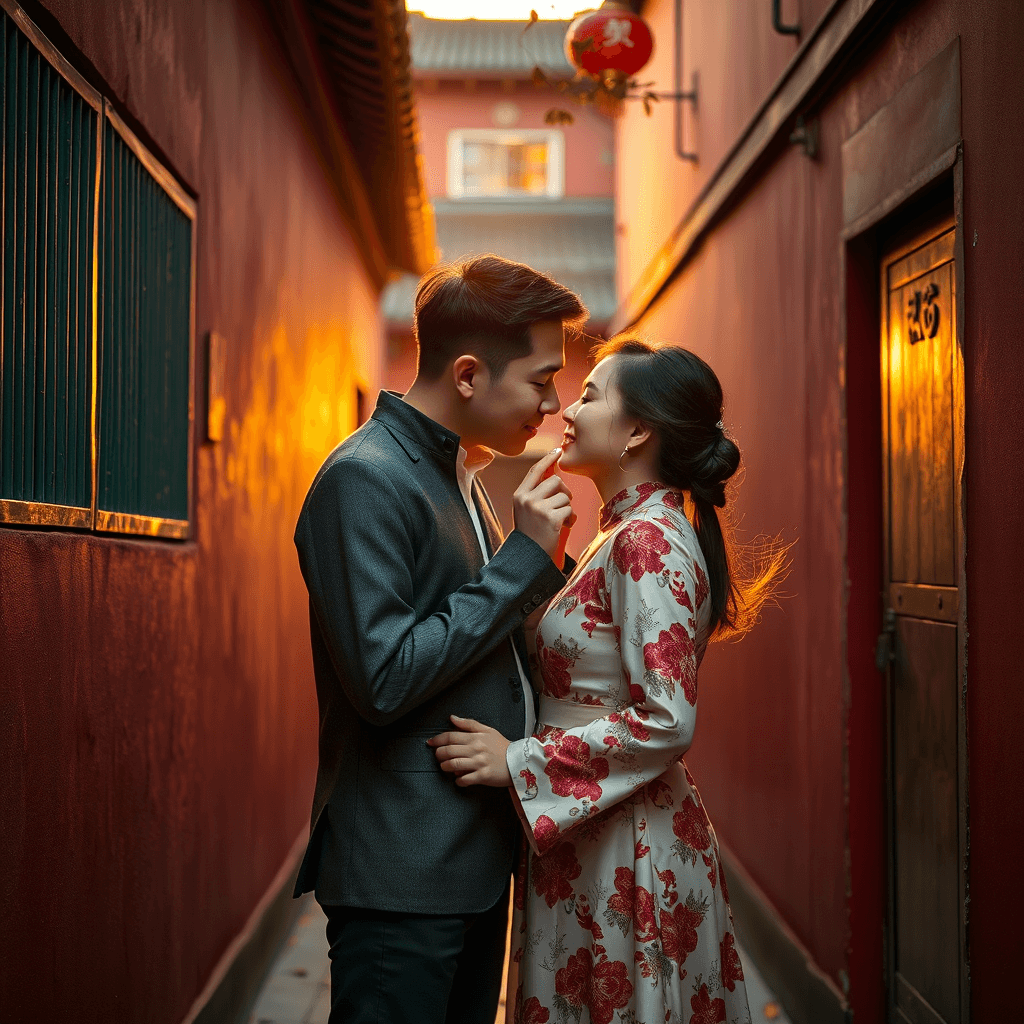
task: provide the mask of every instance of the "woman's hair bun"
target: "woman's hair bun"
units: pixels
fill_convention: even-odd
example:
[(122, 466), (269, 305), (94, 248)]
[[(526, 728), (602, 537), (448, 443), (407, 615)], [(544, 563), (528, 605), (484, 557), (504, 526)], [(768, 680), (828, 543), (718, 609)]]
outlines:
[(690, 488), (695, 498), (704, 500), (718, 508), (725, 507), (725, 482), (735, 474), (740, 462), (740, 453), (738, 447), (717, 427), (717, 436), (708, 448), (704, 457), (694, 468), (690, 481)]

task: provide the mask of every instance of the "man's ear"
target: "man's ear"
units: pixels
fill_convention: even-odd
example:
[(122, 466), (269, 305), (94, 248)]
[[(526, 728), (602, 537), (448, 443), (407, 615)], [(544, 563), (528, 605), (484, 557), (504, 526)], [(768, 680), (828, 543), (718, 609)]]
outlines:
[(486, 372), (486, 368), (479, 358), (470, 354), (465, 354), (458, 357), (452, 365), (452, 375), (455, 387), (461, 397), (467, 400), (473, 396), (475, 390), (480, 384), (479, 375)]

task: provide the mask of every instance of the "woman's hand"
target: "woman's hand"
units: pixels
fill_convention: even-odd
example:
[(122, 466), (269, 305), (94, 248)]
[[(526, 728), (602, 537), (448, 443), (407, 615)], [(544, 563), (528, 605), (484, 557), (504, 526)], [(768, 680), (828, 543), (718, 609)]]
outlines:
[(457, 775), (456, 784), (462, 787), (479, 784), (500, 788), (510, 786), (512, 782), (506, 763), (506, 753), (510, 741), (497, 731), (474, 720), (451, 715), (451, 720), (458, 731), (439, 734), (427, 741), (434, 751), (443, 771)]

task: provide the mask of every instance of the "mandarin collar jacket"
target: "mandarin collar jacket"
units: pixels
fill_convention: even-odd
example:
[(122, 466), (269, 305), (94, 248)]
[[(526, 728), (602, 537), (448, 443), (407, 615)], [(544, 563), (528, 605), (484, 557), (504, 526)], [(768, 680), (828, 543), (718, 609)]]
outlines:
[(523, 736), (525, 714), (512, 645), (527, 616), (562, 587), (565, 577), (536, 543), (515, 529), (505, 540), (479, 479), (473, 493), (492, 553), (486, 565), (455, 475), (460, 437), (409, 406), (395, 393), (381, 392), (373, 417), (333, 451), (319, 471), (304, 501), (294, 536), (309, 596), (311, 640), (320, 719), (319, 758), (309, 840), (296, 885), (296, 895), (314, 888), (321, 903), (430, 914), (475, 914), (491, 907), (507, 885), (521, 828), (505, 789), (455, 786), (454, 776), (441, 772), (427, 738), (451, 728), (449, 714), (477, 719), (513, 739)]

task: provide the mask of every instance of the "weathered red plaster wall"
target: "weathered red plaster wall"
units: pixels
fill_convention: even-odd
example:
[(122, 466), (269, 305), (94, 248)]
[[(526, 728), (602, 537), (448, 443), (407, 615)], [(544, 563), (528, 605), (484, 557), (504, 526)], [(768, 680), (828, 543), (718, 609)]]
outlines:
[(324, 454), (355, 425), (354, 383), (376, 394), (380, 341), (376, 302), (278, 52), (257, 5), (227, 0), (166, 4), (127, 0), (111, 4), (53, 3), (57, 27), (36, 10), (74, 63), (90, 64), (198, 197), (197, 338), (215, 329), (227, 339), (229, 391), (226, 439), (196, 451), (194, 539), (181, 545), (27, 529), (0, 531), (0, 1019), (13, 1022), (74, 1020), (176, 1024), (269, 885), (307, 821), (316, 759), (316, 706), (308, 648), (307, 603), (290, 536), (302, 497)]
[[(655, 104), (649, 118), (638, 103), (629, 103), (617, 126), (616, 193), (619, 200), (617, 270), (618, 294), (624, 298), (668, 234), (698, 194), (798, 48), (798, 38), (776, 34), (771, 24), (771, 4), (716, 0), (683, 0), (683, 91), (690, 91), (696, 74), (699, 97), (696, 109), (688, 102), (683, 102), (684, 150), (699, 154), (697, 164), (674, 157), (675, 103), (666, 100)], [(674, 92), (675, 0), (649, 0), (643, 6), (643, 16), (650, 26), (656, 43), (653, 58), (640, 74), (644, 81), (653, 81), (656, 92)], [(815, 24), (829, 4), (828, 0), (783, 0), (781, 7), (783, 23), (800, 22), (806, 30)]]
[(1024, 294), (1024, 255), (1020, 232), (1024, 221), (1024, 142), (1020, 130), (1020, 112), (1024, 107), (1024, 83), (1019, 58), (1024, 49), (1024, 12), (1018, 4), (958, 0), (955, 9), (961, 47), (964, 134), (966, 463), (968, 676), (968, 739), (970, 747), (971, 894), (970, 929), (973, 1021), (1013, 1020), (1020, 1016), (1020, 999), (1009, 980), (1018, 977), (1024, 958), (1024, 934), (1017, 924), (1024, 913), (1024, 882), (1014, 854), (1024, 843), (1024, 747), (1018, 738), (1024, 717), (1024, 689), (1019, 644), (1020, 575), (1024, 560), (1024, 459), (1024, 424), (1021, 417), (1024, 377), (1017, 296)]
[[(1024, 958), (1024, 941), (1011, 923), (1024, 907), (1024, 885), (1006, 858), (1024, 838), (1024, 802), (1020, 798), (1024, 751), (1016, 738), (1024, 707), (1012, 625), (1024, 545), (1021, 536), (1020, 396), (1024, 382), (1014, 296), (1024, 288), (1024, 264), (1018, 237), (1024, 206), (1018, 185), (1024, 168), (1024, 144), (1016, 127), (1024, 89), (1015, 60), (1024, 45), (1024, 14), (1014, 5), (939, 0), (914, 4), (866, 51), (821, 112), (822, 156), (815, 164), (791, 148), (774, 163), (737, 209), (712, 233), (685, 272), (642, 323), (646, 332), (688, 345), (709, 358), (727, 392), (726, 424), (743, 449), (746, 469), (737, 499), (742, 537), (766, 532), (797, 540), (786, 598), (741, 645), (713, 648), (703, 665), (700, 726), (690, 761), (714, 823), (824, 970), (850, 995), (858, 1020), (881, 1020), (881, 786), (880, 702), (861, 690), (844, 694), (847, 576), (870, 586), (865, 566), (847, 560), (847, 504), (878, 483), (868, 479), (870, 438), (850, 448), (846, 433), (844, 278), (841, 274), (841, 144), (956, 35), (960, 35), (963, 100), (966, 313), (968, 680), (970, 763), (972, 1020), (1015, 1020), (1019, 1001), (1007, 982)], [(673, 157), (667, 107), (648, 122), (633, 110), (617, 125), (621, 285), (624, 291), (636, 280), (782, 66), (787, 40), (768, 40), (726, 4), (714, 20), (706, 2), (687, 6), (687, 67), (701, 74), (702, 91), (695, 140), (702, 161), (696, 170)], [(659, 0), (644, 9), (660, 39), (671, 30), (671, 6)], [(844, 790), (844, 742), (848, 738), (852, 780)], [(670, 55), (661, 46), (659, 81), (671, 73)], [(868, 538), (872, 527), (861, 518), (854, 526)]]

